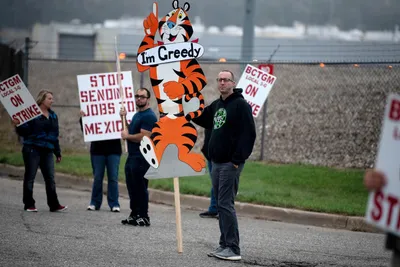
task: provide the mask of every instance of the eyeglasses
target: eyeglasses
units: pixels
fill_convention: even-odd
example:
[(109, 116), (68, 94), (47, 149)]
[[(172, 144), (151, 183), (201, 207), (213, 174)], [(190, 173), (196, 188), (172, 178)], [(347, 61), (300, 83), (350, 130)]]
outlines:
[(138, 99), (146, 99), (149, 97), (142, 95), (135, 95), (135, 98)]
[(233, 82), (233, 80), (228, 78), (216, 78), (217, 83), (218, 82), (223, 82), (221, 81), (226, 82)]

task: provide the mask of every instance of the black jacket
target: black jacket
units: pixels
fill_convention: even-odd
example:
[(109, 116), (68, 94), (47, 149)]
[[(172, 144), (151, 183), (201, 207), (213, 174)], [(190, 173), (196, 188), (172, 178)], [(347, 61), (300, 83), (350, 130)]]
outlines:
[(208, 153), (209, 140), (210, 140), (212, 129), (205, 129), (204, 134), (204, 141), (203, 146), (201, 150), (207, 160), (210, 160)]
[(40, 116), (23, 124), (16, 128), (17, 133), (24, 138), (23, 144), (26, 146), (34, 146), (34, 147), (51, 151), (57, 156), (55, 157), (61, 157), (61, 151), (59, 143), (59, 127), (58, 118), (55, 112), (49, 109), (49, 118), (47, 118), (43, 115)]
[(231, 162), (235, 164), (244, 163), (251, 153), (253, 148), (256, 137), (255, 125), (250, 105), (246, 102), (241, 93), (243, 89), (234, 89), (234, 93), (224, 100), (221, 97), (205, 108), (201, 116), (192, 120), (197, 124), (207, 129), (212, 129), (208, 147), (208, 155), (211, 160), (217, 163), (222, 163)]
[[(120, 155), (122, 154), (121, 141), (120, 139), (113, 139), (111, 140), (95, 141), (91, 142), (90, 149), (90, 153), (93, 155), (106, 155), (106, 156), (115, 154)], [(79, 121), (81, 128), (82, 132), (83, 130), (82, 117)]]

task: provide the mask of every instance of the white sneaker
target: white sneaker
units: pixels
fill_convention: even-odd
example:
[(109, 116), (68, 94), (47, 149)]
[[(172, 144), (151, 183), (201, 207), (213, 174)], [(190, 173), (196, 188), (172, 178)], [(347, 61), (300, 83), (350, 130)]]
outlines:
[(113, 212), (120, 212), (120, 207), (114, 207), (110, 210)]
[(95, 211), (96, 210), (94, 205), (89, 205), (87, 208), (87, 210), (91, 211)]

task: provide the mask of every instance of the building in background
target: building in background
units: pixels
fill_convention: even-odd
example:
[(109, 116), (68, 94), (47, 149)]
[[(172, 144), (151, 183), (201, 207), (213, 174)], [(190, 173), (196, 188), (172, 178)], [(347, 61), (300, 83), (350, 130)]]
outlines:
[[(283, 27), (277, 26), (255, 27), (255, 36), (253, 56), (254, 60), (263, 61), (271, 59), (276, 62), (347, 62), (366, 61), (373, 62), (377, 60), (400, 61), (400, 51), (398, 47), (400, 40), (400, 32), (397, 26), (393, 32), (362, 32), (358, 30), (342, 31), (334, 26), (313, 26), (295, 22), (293, 27)], [(31, 38), (35, 43), (30, 55), (37, 58), (85, 60), (113, 60), (115, 56), (115, 37), (118, 36), (118, 50), (125, 55), (127, 59), (134, 59), (144, 34), (142, 26), (143, 18), (122, 18), (118, 20), (107, 20), (102, 24), (81, 24), (79, 20), (74, 20), (68, 23), (35, 24), (32, 29)], [(206, 49), (202, 60), (216, 60), (223, 57), (229, 61), (241, 59), (242, 28), (234, 26), (228, 26), (221, 29), (214, 26), (206, 28), (198, 17), (193, 19), (194, 34), (193, 39), (199, 38), (199, 42)]]

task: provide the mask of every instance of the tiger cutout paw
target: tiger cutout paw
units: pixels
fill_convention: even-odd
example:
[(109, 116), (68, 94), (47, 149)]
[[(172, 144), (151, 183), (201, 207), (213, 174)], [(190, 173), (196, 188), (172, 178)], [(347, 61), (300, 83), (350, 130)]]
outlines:
[(194, 171), (199, 172), (204, 168), (206, 167), (206, 163), (205, 159), (203, 155), (198, 153), (187, 153), (189, 154), (184, 153), (180, 153), (179, 155), (179, 159), (189, 165)]
[(139, 147), (141, 153), (146, 160), (150, 165), (151, 166), (155, 168), (158, 168), (160, 162), (157, 158), (157, 157), (154, 144), (150, 138), (146, 136), (143, 136), (142, 140)]
[(168, 81), (164, 83), (164, 91), (167, 96), (171, 99), (182, 98), (182, 97), (184, 94), (184, 90), (182, 85), (181, 84), (181, 83), (174, 81)]

